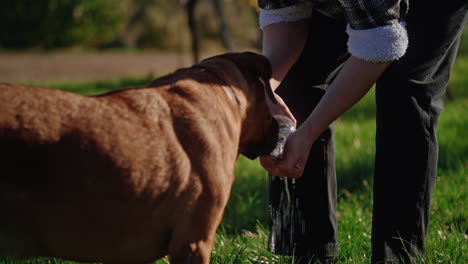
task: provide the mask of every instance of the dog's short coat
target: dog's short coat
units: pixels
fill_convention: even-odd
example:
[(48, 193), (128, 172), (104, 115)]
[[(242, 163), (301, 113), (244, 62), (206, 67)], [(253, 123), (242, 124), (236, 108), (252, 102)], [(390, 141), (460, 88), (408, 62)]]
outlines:
[(252, 53), (232, 53), (213, 57), (189, 68), (179, 70), (155, 81), (147, 87), (121, 90), (94, 97), (88, 97), (58, 90), (6, 84), (0, 84), (0, 218), (0, 256), (24, 257), (35, 256), (48, 256), (87, 262), (126, 263), (143, 263), (150, 262), (169, 254), (171, 263), (208, 263), (217, 227), (221, 220), (234, 178), (233, 171), (239, 152), (251, 158), (269, 153), (275, 147), (278, 127), (265, 105), (265, 92), (272, 97), (268, 83), (271, 73), (271, 66), (265, 57)]

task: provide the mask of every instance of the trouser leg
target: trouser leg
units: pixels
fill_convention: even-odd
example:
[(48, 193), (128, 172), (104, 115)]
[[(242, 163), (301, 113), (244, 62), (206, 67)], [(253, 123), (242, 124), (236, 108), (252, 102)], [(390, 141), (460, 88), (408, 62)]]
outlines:
[(372, 263), (380, 263), (384, 261), (399, 263), (403, 261), (408, 264), (411, 259), (419, 259), (424, 253), (424, 239), (428, 229), (431, 198), (436, 176), (438, 149), (436, 134), (437, 120), (443, 106), (443, 98), (458, 45), (461, 29), (467, 18), (467, 6), (466, 1), (439, 2), (431, 0), (427, 1), (412, 1), (409, 14), (406, 20), (409, 39), (409, 47), (406, 54), (401, 60), (394, 62), (378, 81), (376, 91), (377, 113), (376, 158), (374, 186), (374, 201), (372, 243)]
[[(313, 145), (303, 176), (295, 182), (277, 177), (270, 177), (270, 227), (269, 248), (273, 253), (285, 255), (294, 255), (306, 260), (313, 258), (333, 257), (337, 255), (337, 227), (335, 211), (336, 207), (336, 181), (333, 138), (332, 127), (329, 127)], [(309, 39), (299, 60), (293, 67), (276, 92), (283, 98), (298, 121), (299, 126), (307, 118), (325, 92), (323, 89), (314, 87), (323, 84), (329, 73), (340, 64), (339, 60), (346, 52), (346, 44), (345, 23), (341, 21), (335, 21), (317, 13), (312, 17)]]

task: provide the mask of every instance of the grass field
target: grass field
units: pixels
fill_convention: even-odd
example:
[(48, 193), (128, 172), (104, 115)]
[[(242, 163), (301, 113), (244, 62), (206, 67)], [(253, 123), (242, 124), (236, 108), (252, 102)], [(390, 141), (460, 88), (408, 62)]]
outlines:
[[(438, 134), (440, 147), (440, 154), (438, 176), (432, 204), (430, 229), (426, 242), (427, 248), (426, 263), (448, 263), (457, 264), (468, 263), (468, 212), (466, 207), (468, 199), (468, 182), (466, 171), (468, 164), (468, 140), (466, 139), (468, 127), (468, 52), (463, 52), (457, 61), (451, 79), (452, 99), (446, 101), (445, 109), (440, 118)], [(370, 244), (372, 196), (372, 183), (375, 127), (373, 90), (361, 102), (336, 122), (337, 169), (339, 194), (338, 209), (340, 256), (339, 263), (370, 263)], [(273, 256), (267, 249), (268, 219), (267, 175), (257, 161), (250, 161), (241, 157), (236, 166), (236, 180), (223, 222), (217, 233), (216, 243), (212, 256), (212, 263), (293, 263), (292, 258)], [(115, 82), (58, 84), (52, 86), (84, 94), (96, 94), (116, 88), (142, 85), (149, 82), (149, 78), (130, 78)], [(56, 263), (73, 263), (56, 259), (37, 258), (23, 261), (15, 261), (8, 259), (0, 259), (0, 264), (25, 263), (49, 264)], [(166, 258), (155, 263), (168, 263)]]

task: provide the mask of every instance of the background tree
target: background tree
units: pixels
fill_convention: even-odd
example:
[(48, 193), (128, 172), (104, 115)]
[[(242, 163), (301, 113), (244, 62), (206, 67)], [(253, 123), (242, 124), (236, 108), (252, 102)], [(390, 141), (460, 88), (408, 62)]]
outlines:
[(164, 50), (165, 52), (176, 51), (181, 53), (192, 52), (195, 61), (199, 60), (201, 51), (207, 51), (211, 54), (224, 51), (233, 51), (237, 49), (254, 49), (258, 46), (259, 32), (257, 23), (258, 15), (256, 11), (256, 0), (178, 0), (97, 0), (17, 0), (4, 2), (0, 11), (0, 48), (7, 49), (29, 49), (33, 48), (37, 50), (76, 47), (84, 49), (127, 48)]
[(121, 5), (116, 5), (114, 0), (43, 0), (39, 1), (33, 0), (19, 0), (17, 1), (3, 1), (0, 11), (0, 45), (4, 47), (19, 48), (39, 47), (49, 49), (54, 48), (71, 46), (79, 43), (85, 45), (94, 46), (111, 41), (119, 31), (126, 17), (126, 15)]

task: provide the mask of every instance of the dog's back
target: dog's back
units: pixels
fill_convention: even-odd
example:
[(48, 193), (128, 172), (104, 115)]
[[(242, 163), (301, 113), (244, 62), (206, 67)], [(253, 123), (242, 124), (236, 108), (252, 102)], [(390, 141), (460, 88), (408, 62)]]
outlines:
[(106, 260), (106, 254), (115, 258), (117, 251), (122, 255), (121, 259), (136, 254), (143, 260), (154, 259), (167, 252), (158, 252), (155, 248), (166, 248), (169, 234), (153, 237), (154, 233), (168, 228), (165, 218), (152, 215), (154, 211), (169, 211), (173, 208), (164, 208), (164, 194), (180, 187), (180, 177), (167, 178), (171, 175), (189, 175), (188, 161), (181, 154), (174, 131), (169, 108), (165, 102), (158, 94), (148, 90), (152, 94), (119, 92), (111, 96), (89, 97), (51, 89), (1, 84), (0, 89), (0, 161), (2, 165), (0, 175), (0, 207), (4, 213), (0, 219), (0, 255), (19, 256), (52, 255), (56, 252), (62, 252), (56, 257), (75, 258), (81, 256), (83, 261), (94, 259)]

